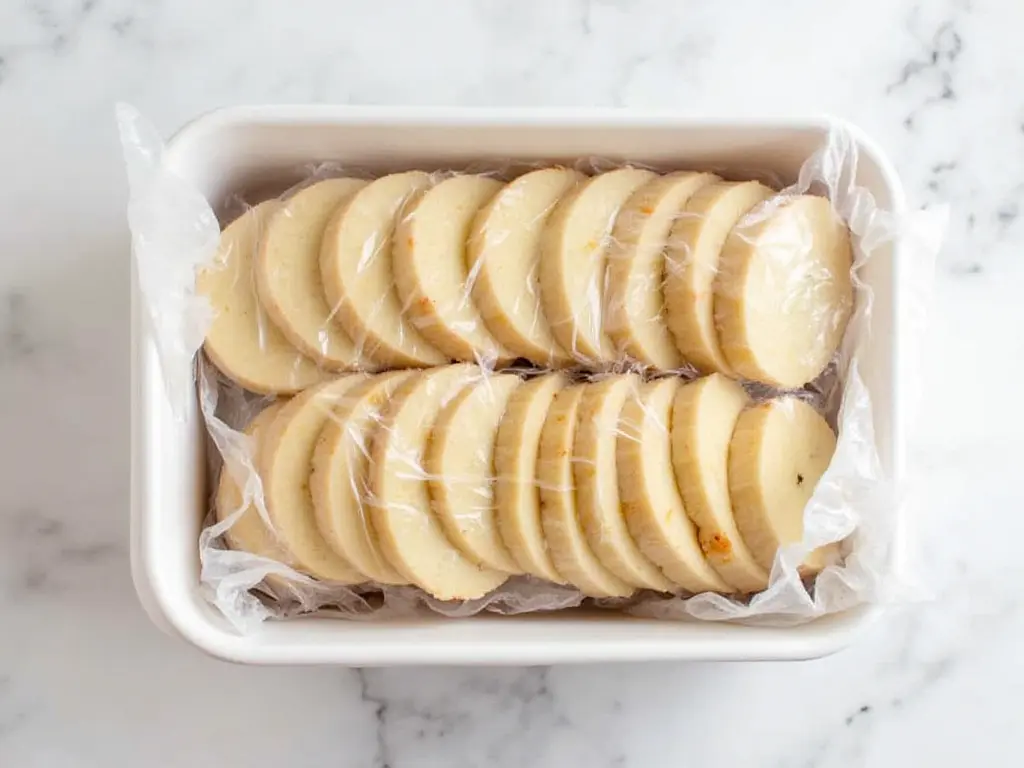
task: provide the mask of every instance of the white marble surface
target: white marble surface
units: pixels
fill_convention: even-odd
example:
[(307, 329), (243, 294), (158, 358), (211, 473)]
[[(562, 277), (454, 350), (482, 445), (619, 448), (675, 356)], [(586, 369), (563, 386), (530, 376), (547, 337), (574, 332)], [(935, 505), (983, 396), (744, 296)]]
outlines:
[[(181, 0), (5, 0), (0, 6), (0, 420), (0, 766), (47, 766), (554, 766), (1016, 766), (1022, 764), (1024, 610), (1021, 606), (1024, 428), (1017, 390), (1023, 365), (1024, 205), (1024, 6), (1018, 0), (645, 2), (272, 2)], [(198, 112), (226, 103), (289, 101), (490, 105), (609, 105), (677, 107), (699, 114), (831, 111), (858, 121), (892, 153), (915, 205), (947, 200), (955, 206), (949, 243), (940, 261), (920, 430), (913, 435), (913, 501), (928, 598), (892, 618), (856, 647), (830, 659), (798, 664), (658, 665), (489, 670), (407, 670), (255, 669), (216, 662), (151, 628), (133, 595), (127, 564), (128, 446), (128, 239), (124, 217), (125, 185), (112, 117), (116, 99), (135, 103), (167, 133)]]

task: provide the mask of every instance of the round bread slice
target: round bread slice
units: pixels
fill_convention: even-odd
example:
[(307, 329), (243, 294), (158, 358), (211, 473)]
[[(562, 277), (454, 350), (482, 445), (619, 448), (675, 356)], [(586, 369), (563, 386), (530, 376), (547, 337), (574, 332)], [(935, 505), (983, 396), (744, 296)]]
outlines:
[(355, 346), (342, 327), (334, 322), (332, 310), (324, 296), (319, 264), (321, 243), (328, 220), (339, 206), (367, 184), (364, 180), (341, 178), (321, 181), (296, 193), (282, 204), (270, 218), (257, 254), (255, 275), (259, 301), (287, 339), (305, 354), (330, 370), (352, 369), (362, 362)]
[(337, 210), (325, 229), (320, 255), (320, 266), (324, 292), (330, 305), (336, 309), (337, 317), (359, 349), (384, 367), (417, 367), (444, 364), (448, 359), (424, 339), (405, 315), (395, 285), (392, 257), (392, 242), (396, 223), (410, 199), (431, 185), (430, 175), (419, 170), (385, 176), (369, 183)]
[(714, 290), (721, 252), (728, 234), (742, 217), (773, 194), (769, 188), (757, 182), (722, 182), (703, 187), (693, 195), (671, 229), (666, 250), (664, 295), (667, 325), (683, 358), (702, 372), (732, 373), (720, 347), (715, 322), (715, 305)]
[(619, 418), (627, 399), (636, 395), (640, 380), (635, 374), (611, 377), (585, 386), (583, 398), (579, 408), (579, 420), (574, 448), (574, 475), (577, 491), (577, 510), (590, 546), (602, 563), (622, 580), (634, 586), (667, 592), (676, 588), (649, 558), (644, 555), (630, 535), (621, 507), (616, 464), (616, 448)]
[(692, 195), (701, 188), (720, 180), (716, 175), (705, 173), (679, 172), (656, 178), (643, 185), (631, 196), (618, 215), (612, 237), (613, 246), (609, 252), (605, 327), (617, 351), (641, 363), (663, 370), (680, 369), (685, 363), (667, 326), (664, 291), (665, 269), (665, 250), (673, 224)]
[(412, 371), (395, 371), (374, 376), (354, 385), (322, 429), (314, 450), (310, 480), (310, 488), (318, 527), (324, 538), (334, 550), (370, 579), (381, 584), (403, 585), (409, 583), (387, 560), (381, 551), (366, 504), (369, 463), (369, 438), (380, 417), (380, 412), (400, 385), (416, 374)]
[(614, 350), (603, 326), (607, 255), (612, 242), (611, 235), (620, 209), (637, 189), (657, 177), (653, 172), (634, 168), (622, 168), (589, 178), (560, 200), (548, 220), (541, 236), (539, 274), (542, 309), (558, 344), (580, 361), (592, 363), (608, 361), (614, 359)]
[(714, 288), (715, 319), (722, 351), (731, 368), (740, 376), (783, 388), (798, 388), (817, 377), (832, 359), (843, 336), (853, 305), (851, 234), (826, 198), (801, 194), (760, 217), (742, 222), (731, 232), (724, 244)]
[[(729, 454), (729, 487), (737, 527), (758, 563), (770, 571), (778, 548), (803, 540), (804, 510), (816, 486), (828, 467), (836, 448), (835, 435), (823, 417), (808, 404), (796, 397), (782, 397), (749, 408), (740, 415), (731, 439)], [(807, 570), (820, 570), (821, 558), (808, 558)]]
[(494, 500), (494, 452), (497, 433), (509, 399), (523, 381), (513, 374), (500, 374), (487, 377), (463, 389), (441, 412), (433, 429), (425, 460), (433, 512), (442, 524), (449, 539), (468, 559), (481, 566), (513, 574), (522, 572), (500, 535)]
[(391, 564), (411, 582), (438, 599), (447, 600), (479, 598), (507, 581), (508, 573), (479, 566), (468, 559), (449, 541), (440, 522), (432, 511), (424, 460), (433, 427), (443, 408), (464, 388), (485, 375), (477, 366), (461, 364), (423, 371), (397, 390), (385, 409), (371, 439), (370, 498), (371, 519), (382, 549)]
[(470, 225), (478, 210), (492, 198), (503, 185), (498, 180), (478, 175), (460, 175), (445, 180), (421, 194), (398, 224), (392, 249), (394, 278), (400, 299), (412, 323), (424, 338), (449, 358), (468, 362), (505, 363), (516, 357), (491, 335), (470, 296), (466, 248)]
[(540, 521), (540, 492), (537, 485), (536, 472), (541, 435), (547, 415), (556, 393), (568, 385), (568, 379), (557, 372), (528, 380), (513, 392), (498, 430), (494, 454), (496, 479), (495, 498), (499, 528), (503, 539), (521, 571), (557, 583), (565, 583), (551, 557)]
[(768, 585), (768, 572), (758, 563), (738, 530), (729, 494), (728, 471), (730, 438), (742, 411), (750, 402), (746, 393), (739, 384), (718, 373), (683, 385), (676, 394), (672, 415), (672, 458), (678, 487), (682, 495), (686, 511), (697, 527), (699, 542), (709, 562), (722, 578), (736, 590), (745, 593), (760, 591)]
[(224, 229), (213, 264), (199, 272), (196, 281), (196, 292), (207, 297), (214, 312), (214, 318), (206, 334), (204, 346), (207, 355), (223, 374), (246, 389), (263, 394), (293, 393), (319, 382), (326, 376), (312, 360), (299, 352), (270, 320), (259, 304), (255, 291), (253, 268), (254, 256), (268, 220), (280, 203), (275, 200), (262, 203), (247, 211)]
[(478, 213), (472, 223), (468, 242), (471, 294), (491, 334), (515, 355), (545, 366), (562, 367), (572, 365), (572, 358), (555, 340), (541, 306), (538, 267), (541, 236), (548, 218), (560, 199), (580, 183), (583, 177), (574, 170), (565, 168), (548, 168), (527, 173), (506, 185)]
[[(296, 564), (295, 559), (264, 521), (255, 505), (251, 503), (224, 533), (224, 539), (231, 549), (250, 553), (292, 566)], [(215, 511), (217, 522), (223, 522), (241, 509), (244, 499), (243, 492), (226, 468), (222, 468), (215, 497)], [(244, 433), (252, 439), (254, 447), (254, 469), (261, 444), (267, 427), (278, 414), (284, 405), (284, 401), (279, 401), (262, 410), (244, 429)]]
[(585, 385), (576, 385), (556, 391), (541, 434), (537, 467), (537, 480), (540, 492), (541, 522), (555, 569), (570, 583), (588, 597), (629, 597), (635, 588), (620, 579), (603, 565), (590, 547), (578, 516), (573, 468), (573, 449), (578, 421), (578, 412)]
[(828, 566), (839, 563), (842, 559), (842, 542), (832, 542), (819, 547), (809, 552), (798, 568), (798, 572), (800, 576), (805, 578), (814, 576)]
[(671, 425), (674, 400), (681, 385), (681, 379), (673, 377), (653, 381), (642, 385), (638, 396), (629, 398), (623, 408), (616, 447), (619, 487), (623, 511), (629, 531), (640, 550), (675, 583), (688, 592), (732, 592), (731, 588), (709, 564), (699, 543), (695, 526), (687, 515), (676, 481), (671, 457)]
[(332, 418), (334, 410), (345, 403), (348, 392), (367, 378), (363, 375), (357, 374), (326, 382), (306, 390), (288, 402), (267, 427), (260, 445), (259, 462), (267, 510), (278, 537), (295, 558), (298, 570), (320, 579), (347, 584), (363, 583), (367, 578), (333, 550), (319, 530), (309, 484), (312, 460), (316, 442), (326, 422)]

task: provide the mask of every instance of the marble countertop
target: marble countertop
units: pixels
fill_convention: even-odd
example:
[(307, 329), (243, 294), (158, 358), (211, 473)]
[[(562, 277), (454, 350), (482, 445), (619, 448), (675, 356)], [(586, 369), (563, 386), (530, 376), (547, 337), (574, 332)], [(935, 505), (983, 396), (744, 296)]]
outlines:
[[(0, 5), (0, 388), (0, 483), (0, 766), (406, 766), (772, 766), (1021, 765), (1024, 677), (1021, 543), (1024, 539), (1024, 417), (1015, 401), (1024, 359), (1024, 215), (1024, 61), (1020, 43), (1024, 6), (1013, 0), (921, 0), (676, 2), (579, 1), (436, 3), (66, 0), (10, 0)], [(856, 646), (827, 660), (786, 664), (666, 664), (518, 669), (352, 670), (243, 668), (212, 660), (153, 628), (135, 600), (128, 569), (128, 243), (125, 182), (113, 118), (114, 101), (131, 101), (168, 134), (193, 115), (221, 104), (274, 101), (409, 104), (658, 106), (708, 114), (838, 113), (860, 124), (892, 154), (915, 206), (947, 201), (954, 206), (950, 234), (939, 264), (919, 428), (912, 434), (910, 495), (923, 591)]]

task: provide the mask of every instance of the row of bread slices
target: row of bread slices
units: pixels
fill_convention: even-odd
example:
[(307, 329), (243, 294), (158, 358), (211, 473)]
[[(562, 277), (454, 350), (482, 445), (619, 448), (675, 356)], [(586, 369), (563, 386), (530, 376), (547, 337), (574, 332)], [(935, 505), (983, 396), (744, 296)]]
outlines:
[(727, 182), (712, 174), (685, 172), (663, 175), (628, 167), (588, 177), (566, 168), (535, 169), (506, 184), (481, 174), (440, 177), (415, 170), (370, 181), (345, 178), (318, 181), (283, 200), (261, 204), (225, 229), (216, 263), (199, 276), (199, 290), (210, 298), (216, 316), (205, 343), (209, 356), (225, 374), (251, 390), (269, 394), (297, 392), (342, 370), (378, 370), (441, 365), (454, 360), (501, 366), (519, 358), (550, 369), (580, 365), (598, 370), (627, 359), (665, 372), (691, 366), (785, 388), (799, 387), (816, 377), (833, 358), (853, 305), (850, 235), (825, 198), (806, 195), (779, 197), (759, 182)]
[[(344, 583), (415, 584), (438, 599), (475, 599), (495, 589), (516, 573), (573, 585), (592, 597), (626, 596), (640, 588), (669, 592), (749, 593), (764, 589), (778, 547), (802, 539), (804, 507), (836, 448), (832, 430), (812, 407), (792, 396), (754, 404), (738, 384), (718, 374), (688, 382), (675, 376), (643, 382), (635, 375), (613, 375), (586, 383), (573, 383), (557, 371), (525, 380), (513, 374), (488, 374), (474, 365), (462, 364), (417, 371), (350, 375), (322, 384), (264, 410), (247, 428), (258, 445), (255, 462), (273, 535), (254, 505), (245, 509), (232, 473), (223, 471), (216, 502), (219, 519), (239, 514), (226, 534), (230, 546), (284, 562), (315, 578)], [(818, 571), (834, 554), (833, 547), (813, 551), (802, 565), (807, 574)]]

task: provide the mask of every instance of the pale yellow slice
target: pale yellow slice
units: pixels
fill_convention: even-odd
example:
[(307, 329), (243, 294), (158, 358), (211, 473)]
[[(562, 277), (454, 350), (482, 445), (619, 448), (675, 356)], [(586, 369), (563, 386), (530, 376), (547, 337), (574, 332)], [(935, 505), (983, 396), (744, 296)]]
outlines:
[(316, 442), (324, 426), (333, 416), (334, 411), (345, 403), (350, 389), (367, 379), (363, 374), (355, 374), (318, 385), (305, 391), (286, 403), (266, 429), (260, 446), (259, 463), (267, 510), (278, 537), (295, 558), (298, 570), (320, 579), (349, 584), (365, 582), (367, 577), (335, 551), (324, 538), (317, 525), (315, 509), (309, 486), (311, 467)]
[(552, 373), (529, 380), (513, 392), (498, 430), (494, 455), (496, 480), (495, 497), (500, 533), (521, 571), (557, 583), (565, 581), (555, 567), (542, 529), (540, 515), (540, 495), (536, 475), (541, 432), (556, 393), (569, 383), (560, 373)]
[(716, 175), (705, 173), (679, 172), (656, 178), (641, 186), (629, 199), (619, 213), (613, 232), (608, 267), (605, 328), (618, 352), (646, 365), (662, 370), (678, 369), (685, 363), (667, 326), (664, 291), (665, 273), (665, 253), (671, 229), (688, 201), (699, 189), (720, 180)]
[(781, 206), (734, 228), (725, 242), (715, 283), (715, 318), (722, 351), (731, 368), (742, 377), (784, 388), (798, 388), (817, 377), (831, 361), (843, 336), (853, 305), (851, 234), (826, 198), (803, 195), (784, 201)]
[(487, 329), (471, 297), (466, 248), (470, 226), (475, 215), (503, 186), (498, 180), (479, 175), (460, 175), (445, 180), (425, 191), (414, 201), (397, 226), (392, 250), (394, 280), (399, 296), (412, 323), (424, 338), (449, 358), (468, 362), (505, 363), (516, 356), (501, 345)]
[(731, 588), (709, 564), (699, 543), (695, 526), (686, 513), (672, 466), (671, 443), (672, 411), (675, 397), (682, 384), (680, 379), (671, 377), (642, 384), (638, 396), (628, 398), (621, 415), (616, 449), (619, 487), (623, 512), (630, 534), (643, 554), (656, 564), (671, 581), (690, 592), (732, 592)]
[(838, 564), (843, 558), (843, 542), (832, 542), (819, 547), (809, 552), (802, 562), (798, 567), (798, 573), (803, 577), (812, 577), (828, 566)]
[(570, 583), (588, 597), (626, 597), (634, 593), (634, 588), (605, 567), (592, 550), (585, 535), (578, 515), (573, 465), (573, 448), (577, 429), (579, 405), (584, 393), (584, 384), (560, 389), (556, 394), (542, 429), (537, 466), (537, 480), (540, 490), (541, 522), (555, 569)]
[[(264, 521), (254, 504), (250, 504), (225, 532), (224, 538), (231, 549), (250, 553), (292, 566), (296, 564), (295, 559)], [(222, 467), (215, 499), (215, 512), (217, 521), (222, 522), (240, 509), (243, 502), (243, 493), (227, 469)], [(270, 405), (258, 414), (245, 428), (244, 433), (252, 439), (255, 447), (253, 459), (255, 470), (256, 460), (266, 429), (285, 404), (281, 401)]]
[(572, 364), (572, 357), (557, 343), (541, 307), (538, 268), (541, 236), (548, 218), (560, 199), (584, 179), (578, 172), (565, 168), (548, 168), (527, 173), (505, 186), (479, 211), (472, 224), (468, 244), (468, 264), (470, 272), (471, 294), (491, 334), (516, 356), (526, 358), (539, 365), (562, 367)]
[(603, 317), (607, 256), (612, 243), (612, 232), (620, 209), (637, 189), (656, 177), (653, 172), (634, 168), (621, 168), (589, 178), (560, 200), (548, 219), (541, 238), (539, 282), (542, 308), (552, 331), (560, 346), (581, 361), (593, 364), (612, 360), (615, 356), (612, 344), (604, 329)]
[(407, 580), (391, 566), (381, 551), (366, 503), (369, 466), (369, 437), (380, 417), (380, 412), (400, 385), (413, 375), (415, 371), (396, 371), (375, 376), (354, 385), (323, 428), (317, 440), (312, 460), (310, 486), (318, 528), (329, 545), (347, 561), (373, 581), (383, 584), (407, 584)]
[(343, 178), (321, 181), (296, 193), (282, 204), (270, 218), (259, 248), (256, 263), (256, 284), (260, 302), (275, 323), (292, 344), (324, 367), (334, 370), (352, 369), (362, 362), (352, 339), (334, 319), (334, 314), (324, 295), (319, 264), (321, 244), (326, 226), (334, 211), (367, 183), (363, 180)]
[(369, 183), (337, 210), (325, 229), (320, 256), (320, 267), (325, 296), (337, 317), (359, 349), (384, 367), (416, 367), (442, 364), (448, 359), (423, 338), (405, 314), (396, 288), (392, 259), (392, 245), (395, 226), (409, 200), (431, 185), (430, 175), (419, 170), (385, 176)]
[(768, 585), (768, 572), (758, 563), (738, 530), (729, 494), (728, 471), (730, 438), (742, 411), (751, 402), (740, 385), (719, 373), (684, 384), (676, 394), (672, 416), (672, 457), (677, 483), (682, 495), (686, 511), (697, 527), (700, 545), (710, 563), (722, 578), (736, 590), (747, 593), (763, 590)]
[(619, 494), (616, 455), (619, 418), (627, 399), (636, 395), (640, 379), (633, 374), (611, 377), (585, 386), (579, 410), (579, 420), (573, 454), (577, 496), (577, 511), (590, 546), (602, 563), (622, 580), (636, 587), (671, 592), (676, 587), (640, 549), (630, 535), (623, 513)]
[(484, 374), (477, 366), (461, 364), (436, 368), (422, 372), (398, 389), (382, 413), (371, 440), (370, 489), (371, 518), (383, 552), (393, 566), (409, 581), (441, 600), (470, 599), (481, 597), (500, 586), (508, 577), (507, 573), (479, 566), (464, 556), (448, 539), (440, 522), (432, 511), (424, 460), (433, 427), (445, 405)]
[(760, 183), (752, 182), (722, 182), (703, 187), (693, 195), (671, 229), (665, 256), (665, 273), (664, 296), (667, 325), (683, 358), (702, 372), (719, 372), (730, 374), (731, 369), (720, 347), (715, 322), (715, 280), (719, 270), (720, 255), (728, 234), (743, 216), (772, 195), (772, 191)]
[(204, 346), (207, 355), (222, 373), (246, 389), (263, 394), (293, 393), (318, 382), (325, 376), (313, 360), (300, 353), (272, 322), (260, 306), (256, 292), (253, 266), (255, 254), (269, 218), (279, 205), (277, 200), (263, 203), (247, 211), (224, 229), (213, 264), (199, 272), (196, 279), (196, 292), (208, 298), (215, 316), (206, 334)]
[(442, 524), (449, 539), (468, 559), (481, 566), (513, 574), (522, 572), (500, 535), (494, 496), (495, 471), (494, 456), (496, 436), (510, 397), (523, 381), (513, 374), (499, 374), (487, 377), (463, 389), (441, 412), (433, 429), (425, 457), (425, 465), (434, 513)]
[[(729, 488), (737, 527), (758, 563), (770, 571), (779, 547), (802, 541), (804, 528), (804, 510), (835, 452), (836, 437), (823, 417), (808, 404), (795, 397), (783, 397), (759, 404), (742, 412), (732, 436), (729, 454)], [(819, 553), (807, 560), (802, 569), (805, 573), (820, 570), (827, 560)]]

